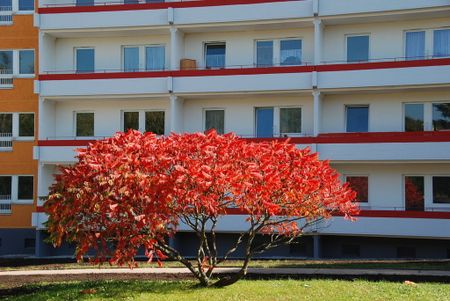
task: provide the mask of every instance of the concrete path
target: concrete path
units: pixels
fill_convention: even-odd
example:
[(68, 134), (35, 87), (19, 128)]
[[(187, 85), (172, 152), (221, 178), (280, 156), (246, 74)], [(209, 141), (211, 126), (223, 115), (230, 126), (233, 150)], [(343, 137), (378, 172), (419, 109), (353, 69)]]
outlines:
[[(426, 278), (431, 277), (443, 278), (450, 280), (450, 271), (426, 270), (408, 270), (386, 269), (337, 269), (315, 268), (249, 268), (248, 274), (252, 275), (271, 276), (335, 276), (339, 279), (339, 276), (348, 277), (385, 276), (408, 277), (422, 277)], [(85, 275), (118, 274), (128, 274), (132, 275), (141, 274), (155, 275), (162, 274), (190, 274), (189, 270), (185, 268), (138, 268), (134, 269), (116, 268), (91, 268), (87, 269), (46, 270), (28, 270), (6, 271), (0, 272), (0, 278), (3, 276), (53, 276), (64, 275)], [(216, 274), (227, 274), (237, 272), (239, 268), (216, 268)]]

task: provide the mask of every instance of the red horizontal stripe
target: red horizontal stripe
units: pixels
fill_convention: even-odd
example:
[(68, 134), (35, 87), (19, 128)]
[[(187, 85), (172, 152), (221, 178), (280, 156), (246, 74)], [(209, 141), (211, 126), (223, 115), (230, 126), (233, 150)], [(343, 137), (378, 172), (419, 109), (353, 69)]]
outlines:
[[(359, 217), (384, 218), (419, 218), (424, 219), (422, 218), (429, 219), (450, 219), (450, 212), (420, 211), (404, 211), (382, 210), (362, 210), (358, 216)], [(230, 208), (226, 211), (228, 215), (246, 215), (245, 211), (235, 208)], [(38, 213), (45, 213), (44, 207), (40, 206), (36, 208)], [(341, 216), (343, 215), (337, 214), (333, 214), (336, 216)]]
[[(316, 137), (279, 138), (243, 138), (252, 142), (275, 141), (285, 141), (289, 139), (289, 142), (295, 144), (331, 144), (354, 143), (410, 143), (433, 142), (450, 142), (450, 131), (428, 131), (424, 132), (381, 132), (359, 133), (341, 133), (321, 134)], [(96, 140), (38, 140), (38, 146), (85, 146)]]
[(450, 65), (450, 57), (443, 59), (436, 59), (393, 62), (375, 62), (356, 64), (337, 64), (331, 65), (276, 67), (252, 68), (209, 69), (201, 70), (154, 71), (146, 72), (115, 72), (93, 73), (48, 74), (39, 74), (38, 79), (42, 81), (55, 80), (77, 80), (100, 79), (144, 78), (180, 77), (211, 76), (251, 75), (266, 74), (298, 73), (311, 72), (315, 71), (322, 72), (361, 70), (381, 69), (402, 68), (437, 66)]
[(288, 2), (289, 1), (304, 1), (302, 0), (200, 0), (196, 1), (176, 2), (151, 3), (135, 4), (121, 4), (89, 6), (77, 6), (55, 7), (44, 7), (38, 8), (38, 14), (74, 13), (93, 12), (118, 11), (137, 10), (153, 10), (173, 8), (181, 8), (204, 7), (213, 6), (236, 5), (258, 4), (263, 3)]

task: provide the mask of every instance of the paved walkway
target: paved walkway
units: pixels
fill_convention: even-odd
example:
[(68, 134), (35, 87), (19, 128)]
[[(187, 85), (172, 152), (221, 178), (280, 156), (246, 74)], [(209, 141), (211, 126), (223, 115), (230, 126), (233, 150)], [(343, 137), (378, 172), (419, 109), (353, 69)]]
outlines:
[[(248, 274), (252, 275), (295, 276), (341, 276), (346, 277), (350, 276), (355, 277), (376, 276), (417, 277), (425, 277), (446, 278), (450, 281), (450, 271), (426, 270), (408, 270), (386, 269), (337, 269), (315, 268), (249, 268)], [(116, 268), (91, 268), (89, 269), (44, 270), (28, 270), (6, 271), (0, 272), (0, 278), (3, 276), (20, 276), (24, 277), (29, 276), (85, 275), (89, 275), (127, 274), (131, 275), (140, 274), (156, 275), (161, 274), (190, 274), (189, 270), (185, 268), (138, 268), (134, 269)], [(239, 270), (238, 268), (216, 268), (216, 274), (224, 274), (233, 273)]]

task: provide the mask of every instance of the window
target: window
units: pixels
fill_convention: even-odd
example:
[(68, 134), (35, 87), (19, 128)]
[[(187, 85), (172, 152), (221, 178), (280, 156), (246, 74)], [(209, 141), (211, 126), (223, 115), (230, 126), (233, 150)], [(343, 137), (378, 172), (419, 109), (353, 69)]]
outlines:
[(0, 137), (5, 134), (12, 135), (12, 131), (13, 125), (12, 127), (13, 121), (12, 123), (13, 118), (13, 114), (3, 113), (4, 114), (0, 114)]
[(405, 39), (406, 37), (405, 53), (406, 59), (410, 60), (419, 59), (423, 59), (425, 55), (425, 31), (415, 31), (411, 32), (406, 32), (406, 34)]
[(405, 197), (405, 209), (409, 211), (424, 211), (424, 176), (405, 176), (405, 193), (404, 191)]
[(219, 134), (224, 134), (224, 119), (225, 111), (223, 110), (205, 110), (205, 130), (215, 129)]
[(435, 103), (432, 108), (433, 128), (433, 130), (437, 131), (442, 130), (450, 130), (450, 103)]
[(268, 138), (273, 137), (274, 114), (274, 108), (272, 107), (264, 107), (262, 108), (256, 108), (255, 112), (256, 114), (256, 136), (259, 138)]
[(1, 8), (5, 8), (5, 10), (11, 10), (12, 8), (12, 0), (0, 0), (0, 6)]
[(12, 74), (13, 72), (13, 51), (0, 51), (0, 74)]
[(272, 41), (257, 41), (256, 44), (256, 54), (257, 58), (256, 62), (258, 67), (269, 67), (273, 65), (273, 56), (274, 52), (273, 50), (274, 42)]
[(155, 134), (160, 135), (164, 135), (165, 131), (165, 112), (163, 111), (147, 111), (149, 112), (145, 112), (145, 131), (148, 132), (152, 132)]
[(33, 11), (34, 9), (34, 0), (19, 0), (19, 10), (22, 11)]
[(165, 47), (163, 46), (148, 46), (150, 47), (146, 47), (146, 70), (164, 70), (165, 68)]
[(450, 29), (445, 29), (441, 30), (434, 30), (434, 35), (433, 50), (434, 48), (433, 56), (436, 57), (443, 57), (450, 56)]
[(425, 130), (424, 129), (424, 105), (422, 104), (416, 103), (418, 104), (405, 104), (404, 107), (405, 116), (404, 125), (404, 130), (408, 132), (421, 131)]
[(433, 203), (444, 204), (450, 204), (450, 176), (434, 176), (432, 177), (433, 185)]
[(411, 259), (416, 258), (416, 249), (412, 247), (398, 247), (397, 250), (397, 258), (407, 258)]
[(367, 35), (361, 35), (357, 36), (348, 36), (347, 39), (347, 62), (364, 62), (369, 60), (369, 36)]
[(302, 112), (301, 108), (280, 108), (280, 131), (281, 135), (292, 134), (296, 134), (301, 133)]
[(367, 176), (347, 176), (346, 179), (347, 183), (349, 183), (349, 185), (357, 194), (356, 200), (357, 202), (366, 203), (368, 202), (368, 187), (369, 185)]
[(293, 40), (281, 40), (280, 43), (280, 65), (300, 65), (301, 63), (302, 49), (302, 41), (297, 39), (296, 40), (292, 39)]
[(12, 177), (10, 176), (0, 176), (0, 200), (11, 200), (12, 188)]
[(205, 45), (205, 56), (206, 68), (224, 68), (225, 66), (225, 55), (226, 47), (225, 43), (211, 43)]
[(18, 179), (18, 199), (21, 200), (32, 200), (33, 198), (33, 176), (19, 176)]
[(76, 136), (83, 137), (90, 137), (94, 136), (94, 113), (76, 113)]
[(139, 55), (139, 47), (124, 47), (124, 71), (127, 72), (134, 72), (139, 70), (140, 68)]
[(368, 127), (369, 107), (367, 106), (347, 106), (346, 109), (346, 128), (347, 132), (368, 132)]
[(23, 114), (19, 114), (19, 136), (22, 137), (33, 137), (34, 135), (34, 114), (25, 113)]
[(124, 4), (138, 4), (139, 2), (139, 0), (124, 0)]
[(34, 50), (20, 50), (19, 53), (19, 73), (22, 74), (34, 74), (35, 70), (34, 69)]
[(79, 6), (94, 6), (94, 1), (96, 0), (76, 0), (76, 5)]
[(131, 129), (135, 130), (139, 130), (139, 112), (124, 112), (124, 128), (123, 126), (124, 131), (127, 131)]
[(95, 52), (93, 48), (79, 48), (77, 49), (76, 50), (76, 71), (80, 73), (85, 73), (94, 72), (95, 70)]
[(355, 244), (343, 244), (342, 247), (342, 257), (351, 258), (355, 258), (360, 257), (360, 246)]

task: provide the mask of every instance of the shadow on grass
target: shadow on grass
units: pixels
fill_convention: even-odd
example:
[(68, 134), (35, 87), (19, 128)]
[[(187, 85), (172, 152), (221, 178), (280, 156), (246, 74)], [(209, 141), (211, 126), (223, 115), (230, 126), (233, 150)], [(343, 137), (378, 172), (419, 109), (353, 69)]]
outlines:
[(145, 280), (107, 281), (91, 281), (75, 282), (49, 283), (29, 284), (18, 287), (0, 289), (0, 298), (8, 300), (9, 297), (20, 300), (46, 300), (53, 296), (60, 296), (59, 300), (65, 300), (89, 298), (93, 295), (98, 298), (111, 299), (130, 297), (144, 293), (154, 293), (159, 295), (170, 294), (177, 292), (191, 291), (198, 289), (203, 289), (194, 281), (149, 281)]

